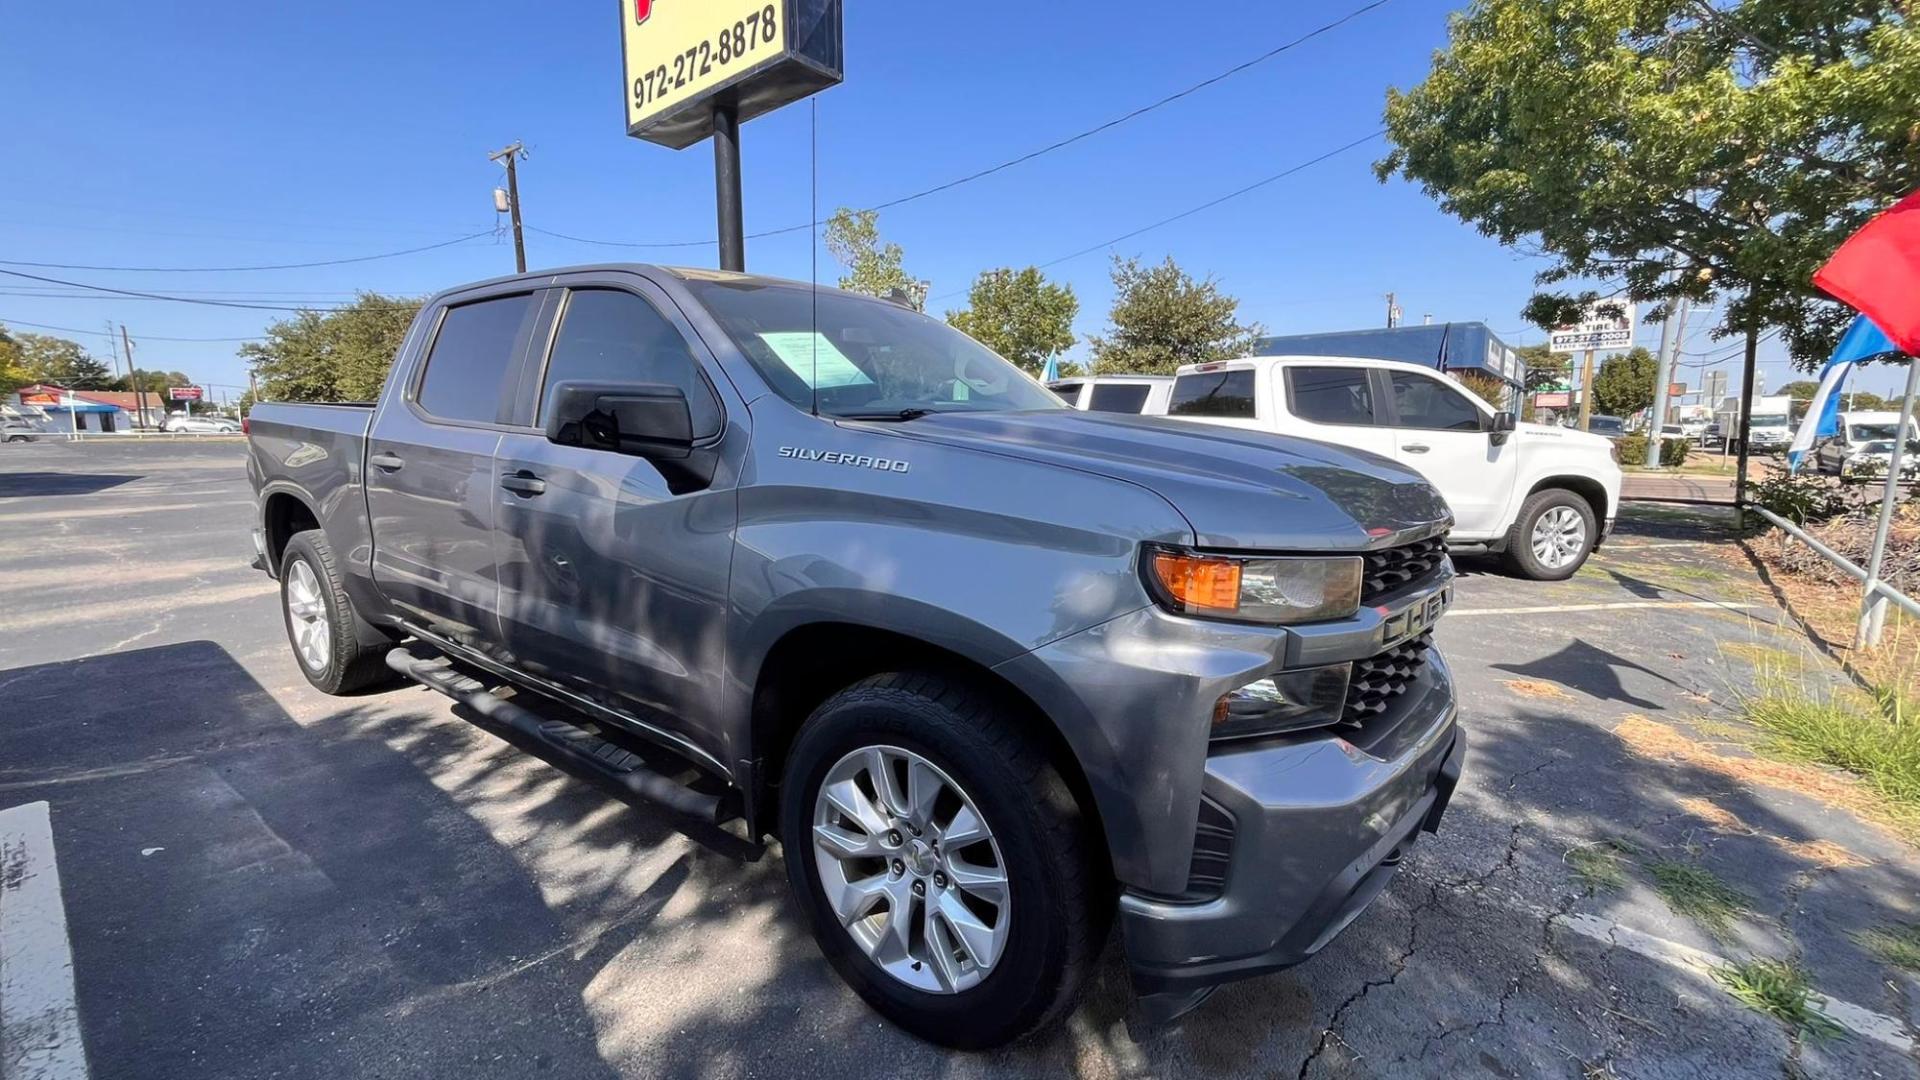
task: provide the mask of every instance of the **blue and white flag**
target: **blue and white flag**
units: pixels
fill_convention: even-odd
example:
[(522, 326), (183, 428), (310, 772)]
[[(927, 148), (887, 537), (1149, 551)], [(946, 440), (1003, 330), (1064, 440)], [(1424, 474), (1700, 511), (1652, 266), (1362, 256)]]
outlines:
[(1060, 378), (1058, 358), (1057, 354), (1050, 354), (1045, 363), (1039, 380), (1047, 384)]
[(1797, 473), (1807, 452), (1818, 438), (1838, 434), (1839, 389), (1856, 363), (1882, 354), (1899, 352), (1898, 348), (1881, 329), (1864, 315), (1859, 315), (1842, 337), (1824, 370), (1817, 390), (1789, 448), (1788, 459), (1790, 473)]

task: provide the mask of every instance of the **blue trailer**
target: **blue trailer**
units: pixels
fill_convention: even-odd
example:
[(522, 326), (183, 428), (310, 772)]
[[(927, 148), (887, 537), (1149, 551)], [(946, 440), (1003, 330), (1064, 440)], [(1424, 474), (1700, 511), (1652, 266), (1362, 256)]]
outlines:
[(1382, 359), (1416, 363), (1446, 371), (1478, 371), (1500, 379), (1523, 391), (1527, 369), (1519, 355), (1482, 322), (1455, 322), (1323, 333), (1266, 337), (1255, 342), (1254, 355), (1319, 355)]

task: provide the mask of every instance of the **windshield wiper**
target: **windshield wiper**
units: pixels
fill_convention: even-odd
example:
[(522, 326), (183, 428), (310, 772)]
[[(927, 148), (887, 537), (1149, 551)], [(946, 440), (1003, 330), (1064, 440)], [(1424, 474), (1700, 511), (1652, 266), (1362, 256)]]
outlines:
[(848, 413), (836, 414), (836, 418), (852, 420), (901, 422), (914, 420), (931, 414), (936, 410), (916, 407), (910, 407), (894, 411), (861, 413)]

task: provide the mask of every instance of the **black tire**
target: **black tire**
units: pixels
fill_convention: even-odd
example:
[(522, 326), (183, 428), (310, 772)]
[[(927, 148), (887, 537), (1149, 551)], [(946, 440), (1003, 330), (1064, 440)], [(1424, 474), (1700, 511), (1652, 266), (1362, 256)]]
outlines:
[[(1053, 1023), (1072, 1007), (1105, 938), (1107, 884), (1093, 857), (1098, 848), (1086, 816), (1048, 759), (994, 698), (954, 679), (919, 672), (870, 677), (832, 696), (810, 716), (791, 749), (783, 781), (781, 819), (788, 876), (798, 904), (824, 954), (847, 983), (875, 1010), (922, 1039), (961, 1050), (1003, 1046)], [(967, 791), (998, 843), (1008, 881), (1010, 935), (997, 963), (978, 985), (952, 994), (923, 991), (898, 980), (873, 961), (845, 929), (825, 897), (814, 855), (813, 814), (818, 789), (834, 764), (853, 751), (873, 744), (898, 747), (924, 757)]]
[[(1564, 489), (1548, 488), (1535, 493), (1526, 500), (1507, 534), (1505, 556), (1507, 564), (1514, 573), (1531, 579), (1553, 581), (1564, 580), (1576, 574), (1595, 548), (1599, 536), (1594, 508), (1580, 495)], [(1580, 518), (1582, 543), (1577, 553), (1560, 565), (1549, 565), (1536, 556), (1531, 543), (1534, 530), (1540, 519), (1558, 508), (1571, 508)]]
[[(359, 616), (344, 590), (335, 560), (322, 530), (309, 530), (297, 533), (287, 542), (279, 569), (283, 619), (297, 666), (313, 686), (330, 695), (347, 694), (397, 677), (383, 661), (394, 640)], [(303, 658), (295, 627), (295, 617), (287, 595), (297, 562), (309, 567), (317, 581), (329, 631), (325, 665), (317, 670)]]

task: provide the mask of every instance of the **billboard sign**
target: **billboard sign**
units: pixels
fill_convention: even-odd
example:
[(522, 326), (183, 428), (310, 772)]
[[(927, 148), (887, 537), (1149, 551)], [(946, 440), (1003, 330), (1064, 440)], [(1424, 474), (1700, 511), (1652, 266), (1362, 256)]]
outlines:
[(169, 387), (168, 394), (171, 401), (191, 401), (195, 402), (203, 400), (203, 389), (198, 386), (188, 386), (184, 387)]
[(712, 135), (714, 106), (728, 101), (736, 105), (741, 123), (841, 82), (843, 77), (841, 0), (620, 0), (627, 134), (680, 150)]
[(1578, 324), (1554, 328), (1550, 335), (1550, 350), (1555, 353), (1575, 353), (1589, 351), (1627, 350), (1632, 347), (1637, 313), (1635, 304), (1616, 301), (1603, 301), (1586, 307)]

